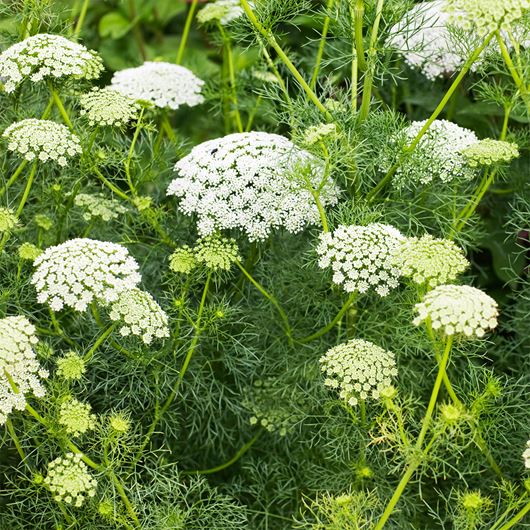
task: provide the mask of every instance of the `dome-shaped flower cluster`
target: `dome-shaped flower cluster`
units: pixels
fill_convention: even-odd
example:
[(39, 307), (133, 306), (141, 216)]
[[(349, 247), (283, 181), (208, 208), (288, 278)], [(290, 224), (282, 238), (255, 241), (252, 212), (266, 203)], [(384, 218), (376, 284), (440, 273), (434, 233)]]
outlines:
[(106, 198), (103, 194), (88, 194), (80, 193), (75, 196), (74, 204), (84, 210), (83, 218), (87, 221), (91, 221), (95, 218), (99, 218), (105, 222), (108, 222), (119, 217), (128, 211), (118, 200)]
[(41, 380), (48, 377), (48, 372), (40, 366), (33, 349), (38, 340), (35, 334), (35, 327), (23, 316), (12, 316), (0, 319), (0, 425), (5, 423), (9, 414), (14, 410), (24, 410), (26, 403), (26, 394), (31, 393), (37, 397), (43, 397), (45, 393)]
[(12, 232), (11, 231), (18, 226), (18, 219), (14, 211), (8, 208), (0, 207), (0, 234)]
[(169, 265), (170, 270), (176, 273), (183, 274), (189, 274), (196, 266), (197, 262), (194, 250), (187, 245), (185, 245), (176, 249), (171, 255), (169, 259), (170, 260)]
[[(462, 150), (479, 141), (475, 133), (446, 120), (435, 120), (431, 125), (413, 152), (409, 154), (397, 170), (394, 176), (393, 183), (398, 188), (417, 186), (418, 183), (427, 184), (437, 179), (445, 183), (458, 179), (470, 180), (476, 175), (476, 171), (467, 164), (466, 158), (462, 154)], [(404, 132), (404, 137), (407, 144), (411, 142), (425, 125), (426, 121), (411, 122)]]
[[(207, 235), (219, 230), (236, 228), (245, 232), (252, 241), (265, 239), (273, 229), (281, 227), (292, 233), (300, 232), (306, 225), (318, 222), (319, 216), (314, 200), (303, 179), (295, 174), (300, 168), (311, 169), (309, 178), (316, 189), (323, 178), (323, 165), (321, 161), (299, 148), (282, 136), (261, 132), (232, 134), (200, 144), (176, 164), (175, 169), (179, 176), (170, 183), (167, 193), (180, 198), (179, 209), (188, 215), (196, 214), (198, 218), (198, 229), (201, 235)], [(332, 183), (326, 183), (321, 191), (321, 201), (324, 206), (337, 203), (338, 190)]]
[(381, 392), (392, 384), (392, 380), (398, 373), (394, 354), (368, 341), (360, 339), (352, 339), (346, 343), (340, 344), (328, 350), (326, 354), (320, 358), (321, 369), (326, 377), (324, 384), (329, 387), (338, 391), (340, 398), (352, 406), (358, 405), (359, 400), (374, 399), (379, 399)]
[(498, 307), (496, 301), (479, 289), (465, 285), (441, 285), (426, 294), (422, 301), (414, 306), (417, 314), (413, 322), (416, 326), (425, 321), (430, 320), (433, 330), (439, 330), (447, 336), (459, 334), (469, 337), (483, 337), (487, 331), (494, 329), (497, 325)]
[(77, 238), (47, 249), (34, 261), (36, 269), (31, 281), (35, 285), (40, 303), (48, 303), (54, 311), (59, 311), (65, 306), (71, 307), (78, 311), (84, 311), (92, 301), (107, 304), (116, 300), (122, 291), (133, 289), (139, 282), (141, 278), (138, 272), (138, 265), (126, 248), (118, 244), (89, 239)]
[(466, 30), (475, 31), (479, 36), (483, 37), (490, 33), (499, 29), (509, 30), (514, 22), (522, 18), (524, 11), (530, 8), (530, 0), (445, 0), (445, 9), (450, 15), (450, 22)]
[(395, 255), (394, 262), (401, 272), (402, 276), (409, 278), (415, 283), (432, 287), (454, 281), (460, 274), (468, 268), (469, 264), (461, 249), (451, 240), (434, 238), (429, 233), (419, 238), (414, 237), (405, 238), (398, 247)]
[(57, 375), (62, 378), (68, 381), (73, 381), (80, 380), (86, 371), (86, 363), (83, 358), (74, 351), (69, 351), (62, 357), (57, 360)]
[(94, 497), (96, 492), (97, 482), (91, 475), (86, 465), (82, 460), (81, 454), (68, 453), (63, 457), (59, 457), (48, 464), (48, 470), (47, 475), (44, 480), (44, 484), (48, 487), (54, 498), (58, 502), (63, 502), (78, 507), (82, 506), (86, 499)]
[(373, 223), (366, 226), (346, 226), (342, 225), (332, 232), (322, 233), (316, 251), (320, 258), (318, 263), (321, 268), (331, 267), (333, 272), (333, 282), (343, 287), (349, 293), (357, 292), (364, 293), (371, 288), (381, 296), (386, 296), (390, 290), (398, 286), (400, 271), (393, 262), (393, 257), (398, 246), (403, 238), (402, 234), (393, 226), (377, 223)]
[(95, 87), (89, 92), (80, 97), (81, 115), (85, 116), (91, 126), (112, 126), (119, 127), (125, 125), (137, 117), (140, 107), (134, 100), (111, 87), (99, 88)]
[(120, 292), (116, 301), (111, 304), (109, 311), (110, 319), (116, 322), (120, 321), (124, 323), (119, 330), (122, 336), (136, 335), (140, 337), (145, 344), (150, 344), (154, 338), (163, 338), (169, 336), (168, 318), (166, 314), (150, 294), (137, 288)]
[(321, 123), (321, 124), (312, 126), (307, 129), (304, 134), (304, 140), (305, 144), (309, 145), (313, 145), (324, 141), (334, 137), (337, 135), (337, 127), (335, 123), (326, 123), (328, 124)]
[(66, 126), (48, 120), (32, 119), (26, 119), (15, 123), (6, 128), (2, 136), (7, 140), (9, 150), (17, 153), (29, 161), (37, 159), (41, 162), (52, 160), (63, 166), (67, 166), (67, 159), (79, 155), (82, 151), (79, 140)]
[(33, 262), (42, 252), (40, 248), (33, 244), (28, 242), (24, 242), (19, 246), (18, 251), (19, 256), (21, 260), (25, 260)]
[(47, 34), (37, 34), (13, 45), (0, 54), (0, 79), (3, 79), (6, 92), (13, 92), (19, 83), (28, 78), (33, 82), (49, 79), (55, 79), (65, 77), (92, 79), (97, 79), (103, 70), (102, 60), (96, 53), (77, 43), (71, 41), (59, 35)]
[(530, 440), (528, 440), (526, 445), (526, 449), (524, 451), (522, 455), (524, 462), (525, 468), (530, 469)]
[(196, 261), (203, 264), (208, 268), (214, 270), (229, 270), (233, 264), (241, 259), (236, 241), (235, 240), (216, 235), (212, 235), (199, 239), (194, 249)]
[(502, 163), (508, 163), (519, 156), (518, 146), (513, 143), (487, 138), (471, 145), (462, 150), (462, 154), (466, 160), (469, 166), (473, 167), (482, 166), (489, 166)]
[(77, 437), (95, 428), (96, 422), (96, 416), (91, 413), (91, 407), (89, 404), (83, 403), (74, 398), (71, 398), (61, 404), (59, 412), (58, 423), (63, 426), (67, 434)]
[(452, 41), (452, 36), (447, 26), (450, 15), (443, 10), (447, 0), (437, 0), (430, 2), (421, 2), (414, 5), (405, 15), (402, 20), (392, 27), (390, 31), (390, 36), (386, 43), (390, 47), (399, 51), (408, 65), (422, 72), (424, 76), (431, 80), (451, 74), (460, 68), (465, 59)]
[(111, 81), (112, 88), (133, 99), (147, 101), (160, 108), (170, 108), (176, 110), (182, 105), (195, 106), (203, 102), (204, 98), (200, 93), (204, 82), (186, 68), (178, 65), (164, 62), (146, 62), (139, 67), (122, 70), (115, 73)]
[(222, 25), (226, 25), (240, 17), (243, 13), (243, 10), (240, 4), (239, 0), (216, 0), (207, 4), (201, 9), (197, 15), (197, 21), (202, 24), (219, 21)]

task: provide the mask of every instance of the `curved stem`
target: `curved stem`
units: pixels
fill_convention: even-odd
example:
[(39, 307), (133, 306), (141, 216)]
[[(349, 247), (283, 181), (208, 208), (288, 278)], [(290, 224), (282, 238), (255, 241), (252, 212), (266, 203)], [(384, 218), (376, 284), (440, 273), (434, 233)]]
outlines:
[[(498, 530), (508, 530), (513, 527), (527, 515), (530, 511), (530, 502), (528, 502), (520, 511), (502, 526)], [(495, 525), (491, 528), (497, 528), (497, 525)]]
[(342, 318), (346, 312), (355, 300), (358, 293), (354, 292), (349, 297), (332, 321), (318, 331), (306, 337), (300, 339), (296, 339), (296, 342), (303, 344), (305, 344), (322, 336), (330, 331)]
[(313, 72), (309, 85), (313, 89), (315, 88), (322, 60), (328, 32), (330, 24), (331, 18), (330, 13), (333, 8), (335, 0), (328, 0), (326, 8), (326, 16), (324, 20), (322, 31)]
[(283, 322), (284, 326), (284, 330), (288, 338), (290, 345), (293, 342), (292, 331), (288, 318), (285, 312), (275, 297), (265, 290), (252, 276), (238, 260), (236, 264), (244, 275), (269, 302), (275, 307)]
[(63, 120), (70, 130), (73, 131), (73, 125), (60, 97), (58, 93), (51, 82), (48, 82), (48, 86), (53, 100), (59, 111)]
[(102, 333), (100, 335), (96, 341), (83, 357), (83, 360), (88, 363), (91, 359), (97, 350), (103, 343), (106, 339), (113, 331), (116, 328), (117, 324), (116, 322), (112, 324)]
[(27, 458), (19, 439), (14, 429), (14, 427), (10, 418), (7, 418), (5, 423), (8, 431), (11, 437), (19, 455), (22, 461), (27, 464)]
[(137, 194), (136, 189), (132, 180), (130, 169), (132, 158), (134, 153), (134, 149), (138, 139), (140, 132), (142, 124), (142, 119), (145, 111), (145, 107), (142, 107), (140, 114), (138, 118), (133, 137), (128, 153), (127, 159), (125, 161), (124, 165), (126, 176), (127, 182), (132, 193), (135, 197)]
[(33, 183), (36, 172), (37, 166), (37, 161), (35, 161), (32, 166), (23, 195), (21, 199), (15, 215), (19, 218), (27, 200)]
[(85, 19), (87, 11), (89, 6), (90, 0), (84, 0), (83, 4), (80, 11), (76, 25), (74, 30), (73, 37), (76, 40), (79, 36)]
[(184, 27), (177, 54), (176, 64), (181, 64), (188, 38), (191, 26), (198, 3), (198, 0), (192, 0), (186, 19)]
[(24, 159), (18, 166), (6, 183), (0, 190), (0, 197), (2, 197), (9, 188), (13, 185), (24, 169), (28, 163), (28, 161)]
[(356, 55), (358, 63), (358, 69), (362, 71), (366, 70), (366, 65), (363, 41), (363, 30), (364, 6), (364, 0), (355, 0), (355, 4), (353, 10), (354, 34), (354, 38), (356, 51)]

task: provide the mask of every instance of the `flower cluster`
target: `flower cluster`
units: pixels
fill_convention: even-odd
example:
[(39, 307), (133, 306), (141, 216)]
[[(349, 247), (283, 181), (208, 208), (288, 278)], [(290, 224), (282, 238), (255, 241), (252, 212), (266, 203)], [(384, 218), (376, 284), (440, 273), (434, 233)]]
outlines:
[(33, 83), (46, 79), (55, 79), (65, 77), (92, 79), (97, 79), (103, 70), (102, 60), (96, 53), (77, 43), (71, 41), (59, 35), (47, 34), (37, 34), (15, 44), (0, 54), (0, 76), (4, 81), (5, 92), (13, 92), (19, 83), (28, 77)]
[(33, 262), (42, 252), (40, 248), (33, 244), (28, 242), (24, 242), (19, 246), (18, 251), (19, 256), (21, 260), (25, 260)]
[(37, 359), (33, 348), (39, 342), (35, 334), (35, 327), (23, 316), (13, 316), (0, 319), (0, 425), (5, 423), (9, 414), (14, 410), (23, 410), (26, 405), (26, 394), (31, 392), (37, 397), (44, 397), (45, 391), (40, 378), (48, 378), (48, 372), (41, 367)]
[(337, 134), (337, 127), (335, 123), (331, 123), (325, 124), (321, 124), (309, 127), (305, 132), (304, 136), (304, 140), (305, 144), (309, 145), (313, 145), (320, 142), (333, 137)]
[(214, 270), (229, 270), (233, 264), (241, 259), (236, 241), (232, 239), (227, 238), (216, 235), (212, 235), (199, 239), (194, 250), (196, 259), (198, 263), (202, 263), (208, 268)]
[(134, 288), (140, 281), (137, 262), (129, 254), (127, 248), (114, 243), (80, 238), (76, 238), (46, 249), (35, 261), (36, 270), (31, 280), (37, 290), (39, 303), (48, 303), (54, 311), (60, 311), (65, 305), (83, 312), (93, 300), (107, 304), (116, 300), (122, 291)]
[(326, 268), (331, 266), (333, 273), (333, 282), (342, 286), (348, 293), (358, 292), (363, 293), (372, 288), (381, 296), (386, 296), (390, 290), (398, 286), (400, 271), (393, 262), (393, 257), (398, 246), (403, 238), (402, 234), (394, 227), (378, 223), (373, 223), (366, 226), (340, 226), (331, 233), (327, 232), (321, 234), (319, 243), (316, 250), (320, 258), (319, 263), (320, 268)]
[(86, 221), (90, 221), (96, 218), (101, 218), (103, 221), (108, 222), (117, 218), (128, 211), (118, 200), (106, 198), (103, 194), (96, 194), (94, 195), (81, 193), (75, 196), (74, 203), (77, 206), (85, 210), (83, 217)]
[(182, 105), (195, 106), (203, 102), (204, 98), (200, 93), (204, 82), (185, 67), (165, 62), (146, 62), (139, 67), (122, 70), (115, 73), (111, 81), (112, 88), (133, 99), (147, 101), (160, 108), (170, 108), (176, 110)]
[(128, 432), (131, 428), (131, 420), (123, 413), (116, 413), (111, 415), (108, 419), (108, 424), (110, 428), (113, 433), (118, 435), (122, 435)]
[(482, 166), (489, 166), (502, 163), (508, 163), (519, 156), (518, 146), (513, 143), (487, 138), (471, 145), (462, 150), (462, 154), (465, 158), (469, 166), (473, 167)]
[(123, 291), (119, 294), (117, 300), (112, 303), (109, 310), (109, 317), (115, 322), (120, 321), (124, 323), (119, 330), (122, 336), (126, 336), (135, 335), (140, 337), (145, 344), (150, 344), (154, 338), (163, 338), (169, 336), (168, 318), (166, 314), (150, 294), (137, 288)]
[[(479, 141), (475, 133), (446, 120), (435, 120), (421, 139), (415, 150), (407, 156), (394, 175), (393, 183), (398, 188), (409, 187), (419, 184), (427, 184), (438, 178), (444, 183), (450, 182), (458, 178), (470, 181), (476, 174), (475, 170), (468, 165), (466, 159), (462, 154), (462, 150)], [(408, 145), (422, 129), (427, 121), (411, 122), (404, 132), (404, 136)]]
[[(261, 132), (232, 134), (200, 144), (176, 164), (175, 168), (179, 176), (170, 183), (167, 193), (180, 198), (179, 209), (188, 215), (196, 214), (198, 218), (198, 229), (201, 235), (209, 235), (217, 230), (238, 228), (244, 231), (252, 241), (265, 239), (274, 228), (283, 227), (292, 233), (300, 232), (307, 224), (317, 223), (319, 219), (318, 210), (305, 182), (295, 174), (297, 170), (310, 171), (309, 178), (313, 187), (318, 187), (323, 177), (323, 166), (321, 161), (297, 147), (283, 136)], [(321, 200), (324, 206), (337, 203), (338, 189), (328, 182), (321, 191)]]
[(436, 0), (431, 2), (423, 2), (416, 4), (409, 10), (401, 21), (391, 28), (389, 38), (386, 45), (399, 51), (408, 65), (422, 72), (424, 76), (431, 80), (451, 74), (457, 70), (465, 60), (457, 50), (455, 45), (451, 41), (451, 34), (447, 27), (450, 16), (443, 11), (446, 0)]
[(453, 281), (464, 271), (468, 268), (469, 264), (462, 251), (453, 241), (445, 239), (439, 239), (427, 234), (419, 238), (415, 237), (405, 238), (400, 244), (395, 255), (394, 262), (401, 272), (402, 276), (409, 278), (417, 284), (433, 287)]
[(195, 267), (197, 263), (196, 257), (193, 249), (188, 246), (187, 244), (176, 249), (171, 255), (169, 259), (170, 260), (169, 267), (173, 272), (181, 274), (189, 274)]
[(433, 329), (440, 330), (446, 335), (461, 334), (468, 337), (483, 337), (488, 330), (494, 329), (497, 325), (498, 307), (496, 302), (484, 292), (474, 287), (463, 285), (441, 285), (426, 294), (422, 302), (416, 304), (415, 308), (417, 315), (413, 321), (416, 326), (429, 319)]
[(73, 381), (80, 380), (83, 375), (86, 371), (86, 364), (83, 358), (74, 351), (69, 351), (62, 357), (57, 360), (57, 375), (68, 381)]
[(450, 14), (450, 22), (466, 30), (472, 31), (476, 31), (479, 36), (483, 37), (490, 33), (499, 29), (509, 30), (514, 22), (522, 18), (524, 11), (530, 8), (530, 0), (446, 0), (445, 10)]
[(330, 349), (320, 358), (321, 370), (326, 376), (324, 383), (328, 387), (338, 390), (340, 398), (353, 407), (361, 400), (365, 400), (369, 398), (379, 399), (381, 392), (391, 385), (392, 378), (398, 375), (394, 354), (370, 342), (359, 339), (353, 339)]
[(14, 212), (10, 208), (0, 207), (0, 234), (12, 232), (11, 231), (18, 226), (18, 219)]
[(82, 460), (82, 455), (78, 453), (68, 453), (63, 457), (59, 457), (48, 464), (48, 470), (47, 475), (44, 480), (44, 484), (47, 486), (57, 502), (63, 502), (78, 507), (82, 506), (86, 498), (94, 497), (96, 492), (97, 482), (90, 474), (87, 466)]
[(201, 9), (197, 15), (197, 21), (202, 24), (219, 21), (222, 25), (226, 25), (240, 17), (243, 13), (243, 10), (240, 4), (239, 0), (217, 0), (211, 2)]
[(81, 109), (80, 114), (86, 116), (90, 125), (105, 126), (113, 126), (117, 127), (125, 125), (137, 117), (140, 107), (134, 100), (111, 87), (99, 88), (96, 87), (86, 94), (82, 95), (80, 99), (80, 103)]
[(91, 413), (91, 407), (89, 404), (83, 403), (74, 398), (62, 403), (60, 407), (58, 421), (65, 429), (66, 433), (73, 436), (79, 436), (95, 428), (96, 422), (96, 416)]
[(530, 440), (528, 440), (526, 445), (528, 446), (526, 448), (522, 455), (524, 462), (525, 468), (530, 469)]
[(8, 140), (8, 149), (19, 154), (29, 161), (37, 159), (42, 162), (46, 162), (50, 160), (56, 161), (60, 166), (66, 166), (68, 158), (76, 156), (82, 152), (79, 140), (66, 126), (48, 120), (32, 119), (26, 119), (15, 123), (6, 128), (2, 136)]

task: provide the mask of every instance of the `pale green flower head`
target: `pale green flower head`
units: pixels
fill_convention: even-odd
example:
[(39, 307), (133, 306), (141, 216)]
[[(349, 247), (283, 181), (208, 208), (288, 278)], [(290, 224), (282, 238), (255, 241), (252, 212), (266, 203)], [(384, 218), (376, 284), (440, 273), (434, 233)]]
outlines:
[(118, 219), (122, 215), (127, 212), (127, 208), (118, 201), (114, 199), (107, 198), (102, 194), (87, 194), (81, 193), (75, 196), (74, 205), (84, 210), (83, 218), (88, 222), (96, 218), (100, 218), (103, 222), (108, 222), (114, 219)]
[(19, 246), (18, 251), (19, 256), (21, 260), (25, 260), (33, 262), (42, 252), (42, 249), (33, 244), (28, 242), (24, 242), (23, 244)]
[(198, 262), (204, 264), (207, 268), (215, 271), (220, 270), (229, 270), (233, 264), (241, 259), (236, 241), (235, 240), (216, 235), (211, 235), (200, 239), (195, 248), (195, 255)]
[(80, 380), (86, 371), (86, 364), (82, 356), (78, 355), (75, 351), (68, 351), (65, 356), (57, 360), (57, 375), (68, 381), (75, 381)]
[(496, 140), (488, 138), (480, 141), (462, 150), (462, 154), (465, 158), (471, 167), (486, 166), (490, 166), (495, 164), (508, 163), (519, 156), (518, 146), (513, 143)]
[(170, 270), (176, 273), (183, 274), (188, 274), (192, 272), (196, 266), (197, 262), (194, 251), (187, 245), (177, 248), (171, 255), (169, 259), (170, 261), (169, 266)]
[(8, 208), (0, 207), (0, 234), (9, 233), (13, 231), (18, 225), (18, 219), (16, 215), (12, 210)]
[(82, 435), (95, 428), (96, 421), (96, 416), (91, 413), (91, 407), (89, 404), (83, 403), (74, 398), (73, 398), (61, 404), (58, 421), (65, 429), (66, 433), (75, 437)]
[(200, 24), (204, 24), (212, 22), (218, 22), (223, 25), (227, 24), (238, 18), (243, 14), (243, 10), (240, 4), (239, 0), (218, 0), (209, 3), (201, 9), (197, 15), (197, 20)]
[(137, 118), (140, 109), (140, 105), (136, 103), (133, 99), (109, 87), (101, 88), (96, 87), (86, 94), (82, 95), (80, 99), (80, 103), (81, 109), (80, 114), (86, 117), (91, 126), (110, 126), (117, 127), (124, 126), (131, 121)]
[(50, 217), (45, 214), (36, 214), (34, 218), (35, 222), (39, 228), (40, 228), (46, 231), (50, 230), (53, 226), (53, 221)]
[(78, 453), (68, 453), (63, 457), (59, 457), (48, 464), (48, 473), (43, 482), (48, 488), (57, 502), (62, 502), (77, 507), (81, 507), (87, 498), (95, 497), (97, 482), (91, 475), (86, 465), (82, 460), (82, 455)]
[(131, 422), (129, 418), (125, 414), (121, 413), (117, 413), (109, 416), (108, 422), (110, 429), (115, 433), (119, 435), (123, 435), (129, 431), (131, 427)]
[(336, 136), (337, 132), (337, 127), (335, 123), (331, 123), (327, 124), (321, 123), (321, 124), (309, 127), (306, 131), (304, 135), (304, 142), (308, 145), (313, 145), (320, 142), (331, 139)]

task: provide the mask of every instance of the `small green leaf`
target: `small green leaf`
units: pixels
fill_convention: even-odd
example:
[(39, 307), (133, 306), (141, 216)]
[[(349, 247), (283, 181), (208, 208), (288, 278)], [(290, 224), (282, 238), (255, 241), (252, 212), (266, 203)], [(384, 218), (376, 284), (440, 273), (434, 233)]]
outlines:
[(119, 39), (128, 33), (132, 27), (132, 23), (120, 13), (116, 11), (108, 13), (101, 18), (99, 24), (99, 33), (101, 37), (110, 37), (113, 39)]

